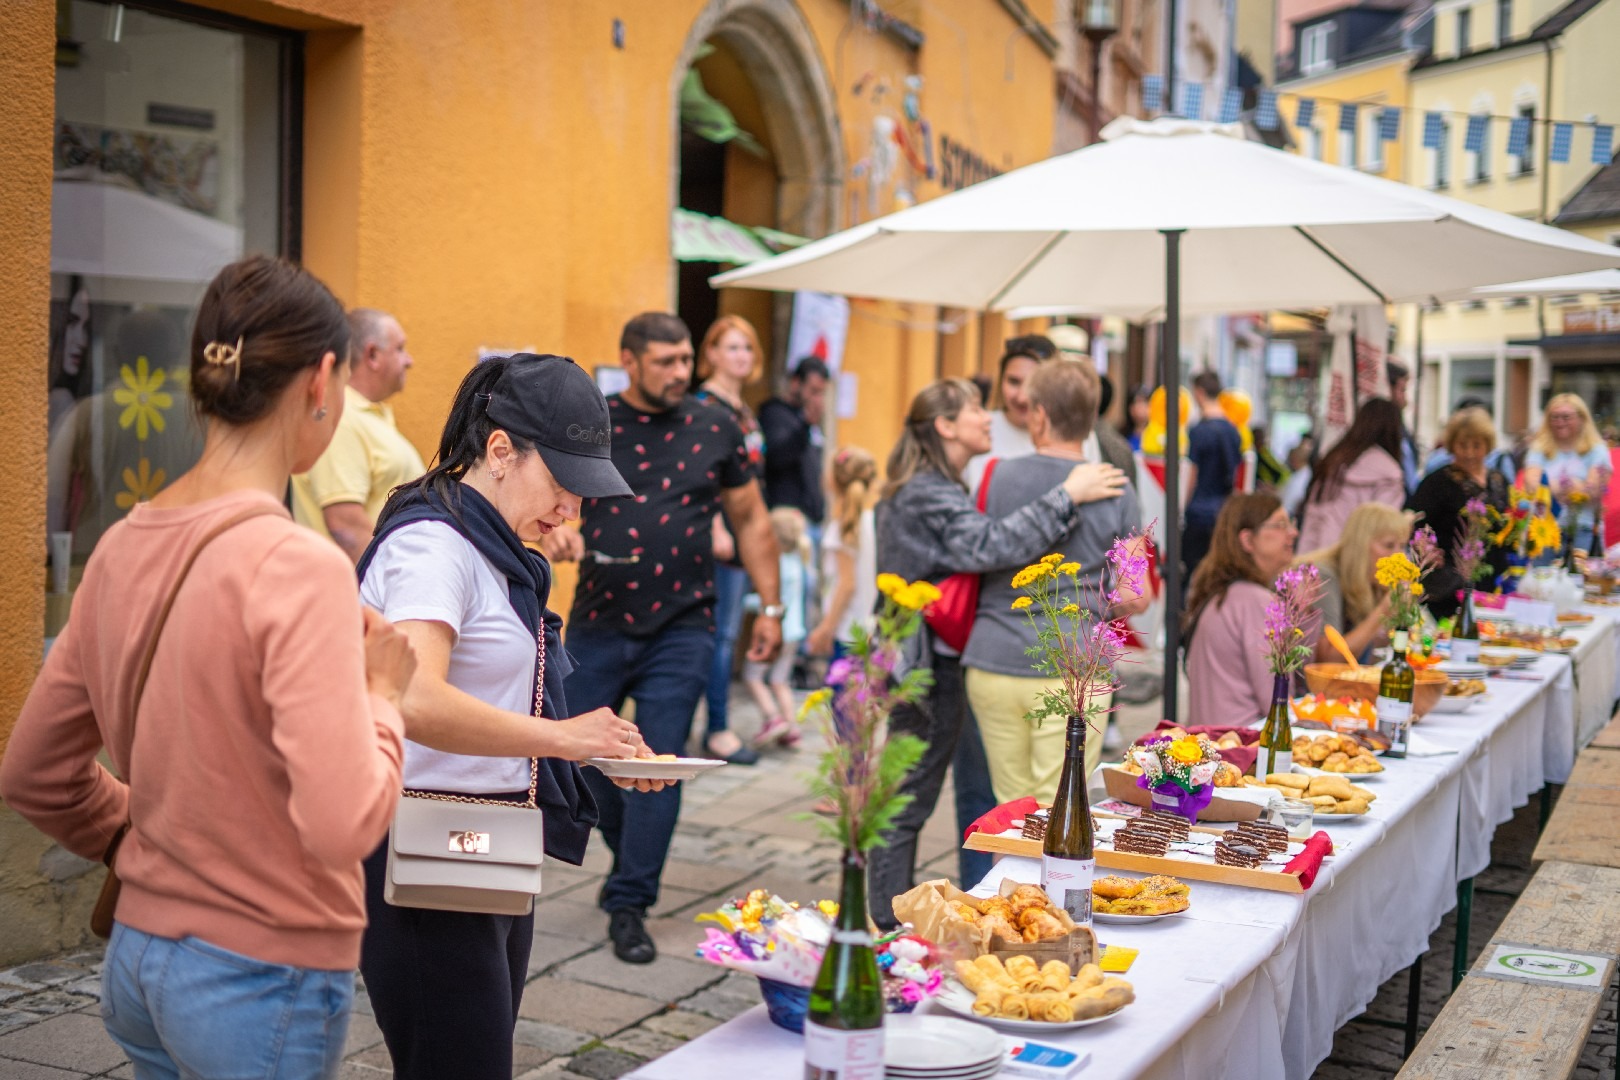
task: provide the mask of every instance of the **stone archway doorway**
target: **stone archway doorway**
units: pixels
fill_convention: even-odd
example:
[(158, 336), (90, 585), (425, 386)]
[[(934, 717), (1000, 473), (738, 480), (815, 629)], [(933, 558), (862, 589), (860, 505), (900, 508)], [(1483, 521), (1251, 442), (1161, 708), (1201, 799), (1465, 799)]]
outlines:
[[(843, 152), (832, 87), (809, 26), (793, 0), (710, 0), (693, 24), (674, 72), (672, 92), (676, 162), (671, 194), (674, 206), (802, 236), (819, 237), (838, 228)], [(717, 315), (742, 314), (758, 328), (772, 370), (780, 370), (792, 298), (742, 289), (712, 290), (706, 279), (720, 268), (716, 263), (674, 262), (672, 289), (676, 307), (698, 341)], [(681, 123), (681, 88), (690, 69), (697, 70), (707, 94), (726, 107), (749, 137), (716, 144)], [(761, 396), (769, 392), (769, 379), (757, 385)], [(762, 154), (749, 149), (748, 142), (756, 141)]]

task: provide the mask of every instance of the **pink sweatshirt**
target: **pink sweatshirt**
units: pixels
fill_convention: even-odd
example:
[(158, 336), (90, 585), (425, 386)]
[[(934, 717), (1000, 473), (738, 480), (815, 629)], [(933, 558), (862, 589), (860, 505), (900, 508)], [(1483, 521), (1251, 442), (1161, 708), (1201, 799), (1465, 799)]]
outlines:
[[(123, 888), (116, 917), (135, 929), (170, 938), (192, 936), (263, 961), (330, 970), (355, 967), (366, 912), (360, 862), (385, 834), (401, 783), (402, 721), (393, 706), (367, 692), (360, 607), (352, 565), (332, 543), (298, 526), (265, 493), (241, 492), (185, 507), (158, 509), (140, 504), (105, 534), (88, 565), (67, 626), (51, 650), (18, 719), (0, 768), (0, 792), (12, 808), (66, 848), (86, 858), (100, 858), (127, 813), (134, 822), (116, 857)], [(132, 742), (130, 707), (139, 656), (182, 561), (208, 529), (257, 502), (278, 507), (279, 513), (252, 518), (213, 541), (193, 566), (160, 640)], [(121, 775), (132, 772), (133, 791), (95, 761), (104, 744)]]
[(1306, 503), (1303, 509), (1304, 518), (1296, 550), (1302, 553), (1315, 551), (1338, 543), (1350, 514), (1358, 506), (1367, 502), (1380, 502), (1395, 509), (1403, 507), (1407, 496), (1403, 471), (1399, 462), (1380, 447), (1373, 446), (1346, 467), (1337, 490), (1330, 498)]
[(1224, 598), (1210, 600), (1200, 615), (1187, 651), (1188, 723), (1196, 725), (1242, 725), (1265, 716), (1271, 702), (1273, 679), (1265, 655), (1264, 623), (1266, 608), (1276, 596), (1271, 590), (1249, 581), (1236, 581), (1228, 587)]

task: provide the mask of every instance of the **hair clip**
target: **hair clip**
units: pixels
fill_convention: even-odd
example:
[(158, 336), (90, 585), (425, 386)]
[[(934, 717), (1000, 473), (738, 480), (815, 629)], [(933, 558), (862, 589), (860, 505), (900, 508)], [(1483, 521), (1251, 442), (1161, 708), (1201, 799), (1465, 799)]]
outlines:
[(204, 346), (203, 355), (205, 362), (211, 365), (222, 366), (230, 365), (234, 368), (233, 379), (239, 380), (241, 369), (241, 357), (245, 338), (239, 336), (238, 341), (233, 345), (212, 340)]

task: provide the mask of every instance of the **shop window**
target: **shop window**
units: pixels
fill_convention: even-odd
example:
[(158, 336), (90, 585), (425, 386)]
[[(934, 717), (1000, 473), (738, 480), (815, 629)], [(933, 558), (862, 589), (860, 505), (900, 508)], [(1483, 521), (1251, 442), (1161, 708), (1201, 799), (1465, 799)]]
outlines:
[(222, 266), (250, 252), (297, 254), (289, 240), (297, 225), (289, 148), (294, 139), (297, 36), (207, 16), (204, 24), (160, 6), (63, 0), (59, 3), (53, 168), (46, 540), (50, 563), (46, 637), (59, 631), (84, 563), (104, 533), (138, 502), (149, 500), (196, 461), (205, 436), (186, 393), (191, 319), (207, 283)]

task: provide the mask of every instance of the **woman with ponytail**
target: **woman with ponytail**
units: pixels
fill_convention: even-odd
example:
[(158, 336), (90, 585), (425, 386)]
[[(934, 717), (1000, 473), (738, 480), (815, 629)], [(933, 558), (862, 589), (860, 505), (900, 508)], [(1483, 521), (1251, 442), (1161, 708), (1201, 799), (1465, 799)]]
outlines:
[[(433, 467), (418, 481), (395, 490), (381, 513), (375, 535), (359, 564), (362, 599), (393, 619), (415, 648), (420, 666), (402, 707), (407, 729), (403, 786), (410, 791), (527, 804), (532, 794), (542, 811), (545, 857), (578, 865), (598, 813), (577, 764), (590, 757), (651, 756), (634, 725), (604, 708), (570, 718), (562, 689), (571, 664), (558, 633), (562, 621), (547, 608), (552, 573), (547, 560), (529, 547), (579, 513), (581, 498), (627, 497), (631, 491), (610, 461), (608, 406), (590, 376), (566, 357), (521, 354), (484, 360), (467, 375), (456, 394)], [(398, 1080), (456, 1077), (468, 1080), (509, 1080), (512, 1073), (512, 1036), (528, 968), (534, 917), (396, 907), (384, 900), (387, 844), (365, 861), (368, 924), (361, 956), (362, 971)], [(650, 791), (664, 785), (637, 780), (623, 785)]]
[[(1081, 504), (1117, 496), (1124, 490), (1125, 474), (1109, 464), (1078, 463), (1057, 487), (1005, 517), (993, 519), (979, 513), (961, 478), (969, 459), (990, 450), (990, 419), (976, 387), (965, 379), (946, 379), (924, 388), (912, 401), (901, 436), (888, 459), (887, 480), (876, 514), (877, 569), (912, 580), (940, 581), (955, 573), (979, 573), (1036, 559), (1074, 528)], [(913, 797), (869, 859), (870, 901), (874, 920), (884, 928), (896, 926), (891, 898), (912, 889), (919, 832), (934, 809), (948, 769), (955, 758), (958, 818), (971, 820), (995, 805), (978, 733), (964, 731), (968, 713), (960, 657), (924, 629), (907, 644), (907, 664), (931, 668), (934, 680), (925, 700), (896, 708), (890, 719), (891, 730), (916, 734), (929, 744), (923, 758), (902, 784), (901, 791)], [(988, 871), (988, 864), (962, 858), (964, 886)], [(984, 792), (968, 806), (963, 791)], [(959, 739), (977, 753), (957, 754)]]
[(822, 620), (809, 634), (806, 650), (813, 655), (843, 656), (852, 642), (852, 627), (858, 622), (865, 624), (874, 611), (876, 602), (876, 562), (875, 513), (866, 503), (877, 473), (875, 458), (860, 447), (845, 447), (834, 457), (830, 486), (834, 507), (834, 520), (823, 541), (823, 574), (831, 589)]

